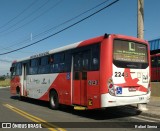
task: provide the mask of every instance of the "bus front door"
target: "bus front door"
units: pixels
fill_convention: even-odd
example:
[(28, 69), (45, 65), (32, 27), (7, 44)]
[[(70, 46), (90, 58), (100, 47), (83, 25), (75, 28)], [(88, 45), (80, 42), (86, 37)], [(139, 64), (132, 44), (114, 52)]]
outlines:
[(84, 52), (80, 52), (73, 55), (73, 91), (72, 89), (73, 94), (72, 98), (73, 102), (73, 104), (85, 106), (87, 106), (87, 71), (89, 67), (89, 51), (82, 51)]

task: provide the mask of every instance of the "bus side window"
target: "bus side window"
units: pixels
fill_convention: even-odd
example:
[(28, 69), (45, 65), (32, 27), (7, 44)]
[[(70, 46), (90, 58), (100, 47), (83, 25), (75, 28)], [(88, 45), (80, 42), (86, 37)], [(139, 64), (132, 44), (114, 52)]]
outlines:
[(22, 63), (17, 63), (16, 66), (16, 70), (15, 75), (19, 75), (17, 76), (22, 75)]
[(12, 64), (12, 67), (10, 68), (11, 76), (15, 76), (16, 72), (16, 66), (15, 68), (16, 64)]
[(160, 56), (157, 56), (157, 67), (160, 67)]
[(70, 72), (71, 70), (71, 62), (72, 58), (71, 54), (71, 50), (67, 51), (65, 53), (65, 69), (63, 69), (67, 72)]
[(79, 54), (76, 54), (74, 57), (74, 71), (80, 71), (81, 69), (81, 62), (80, 59), (81, 61), (80, 57), (81, 58)]
[(83, 59), (82, 60), (82, 69), (83, 71), (87, 71), (90, 70), (90, 50), (83, 52), (82, 53), (83, 58), (82, 56)]
[(54, 73), (65, 72), (65, 54), (66, 53), (62, 52), (60, 53), (59, 53), (51, 55), (51, 58), (53, 61), (51, 65), (51, 72)]
[(27, 61), (26, 64), (26, 75), (29, 75), (30, 65), (30, 61)]
[(153, 67), (157, 67), (157, 63), (158, 65), (157, 60), (157, 56), (153, 56), (152, 58), (151, 56), (151, 66)]
[(38, 69), (39, 63), (38, 58), (34, 59), (32, 59), (30, 64), (29, 73), (29, 74), (33, 75), (31, 74), (37, 74), (38, 73)]
[(50, 72), (49, 58), (49, 56), (45, 56), (41, 58), (40, 59), (40, 63), (39, 61), (40, 65), (38, 71), (39, 74), (45, 74)]
[(99, 44), (97, 44), (93, 46), (92, 49), (92, 60), (91, 63), (92, 61), (91, 66), (91, 70), (99, 70), (100, 58), (100, 48)]

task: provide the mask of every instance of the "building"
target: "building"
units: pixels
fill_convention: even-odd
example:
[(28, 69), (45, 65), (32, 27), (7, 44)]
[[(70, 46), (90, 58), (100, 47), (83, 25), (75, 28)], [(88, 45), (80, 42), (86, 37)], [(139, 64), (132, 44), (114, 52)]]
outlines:
[(150, 47), (151, 55), (154, 54), (160, 53), (160, 38), (152, 40), (149, 41)]

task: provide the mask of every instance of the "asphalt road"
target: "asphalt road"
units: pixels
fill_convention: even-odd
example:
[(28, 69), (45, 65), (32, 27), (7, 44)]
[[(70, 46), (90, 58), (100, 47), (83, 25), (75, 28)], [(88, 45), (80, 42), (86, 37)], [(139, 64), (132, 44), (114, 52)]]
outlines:
[[(111, 108), (100, 110), (93, 110), (79, 111), (75, 110), (71, 107), (63, 106), (58, 110), (52, 110), (49, 108), (49, 104), (46, 102), (30, 99), (26, 99), (22, 101), (19, 100), (18, 97), (11, 97), (10, 95), (9, 88), (0, 88), (0, 122), (2, 128), (2, 124), (8, 123), (12, 125), (11, 126), (15, 128), (19, 123), (19, 128), (27, 128), (36, 127), (40, 128), (41, 126), (45, 128), (40, 129), (42, 130), (63, 131), (82, 131), (80, 130), (87, 131), (94, 131), (119, 130), (117, 131), (126, 130), (128, 131), (133, 130), (137, 130), (136, 125), (139, 129), (138, 130), (142, 130), (146, 127), (150, 128), (152, 128), (147, 130), (153, 130), (155, 127), (160, 125), (160, 120), (154, 118), (141, 116), (139, 111), (136, 110), (128, 107), (119, 107)], [(7, 129), (1, 128), (0, 129), (5, 131)], [(37, 129), (33, 129), (31, 130), (35, 130)]]

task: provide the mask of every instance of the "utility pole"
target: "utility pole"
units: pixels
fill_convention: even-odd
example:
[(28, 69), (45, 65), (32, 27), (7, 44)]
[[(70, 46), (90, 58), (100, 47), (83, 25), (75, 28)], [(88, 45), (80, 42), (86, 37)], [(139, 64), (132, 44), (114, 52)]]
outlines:
[(137, 0), (138, 4), (138, 8), (137, 13), (138, 17), (137, 15), (137, 37), (141, 39), (144, 39), (144, 0)]
[[(137, 13), (138, 17), (137, 15), (137, 37), (141, 39), (144, 39), (144, 0), (137, 0), (138, 4)], [(148, 110), (146, 106), (146, 104), (137, 104), (138, 109), (142, 111), (144, 111)]]

